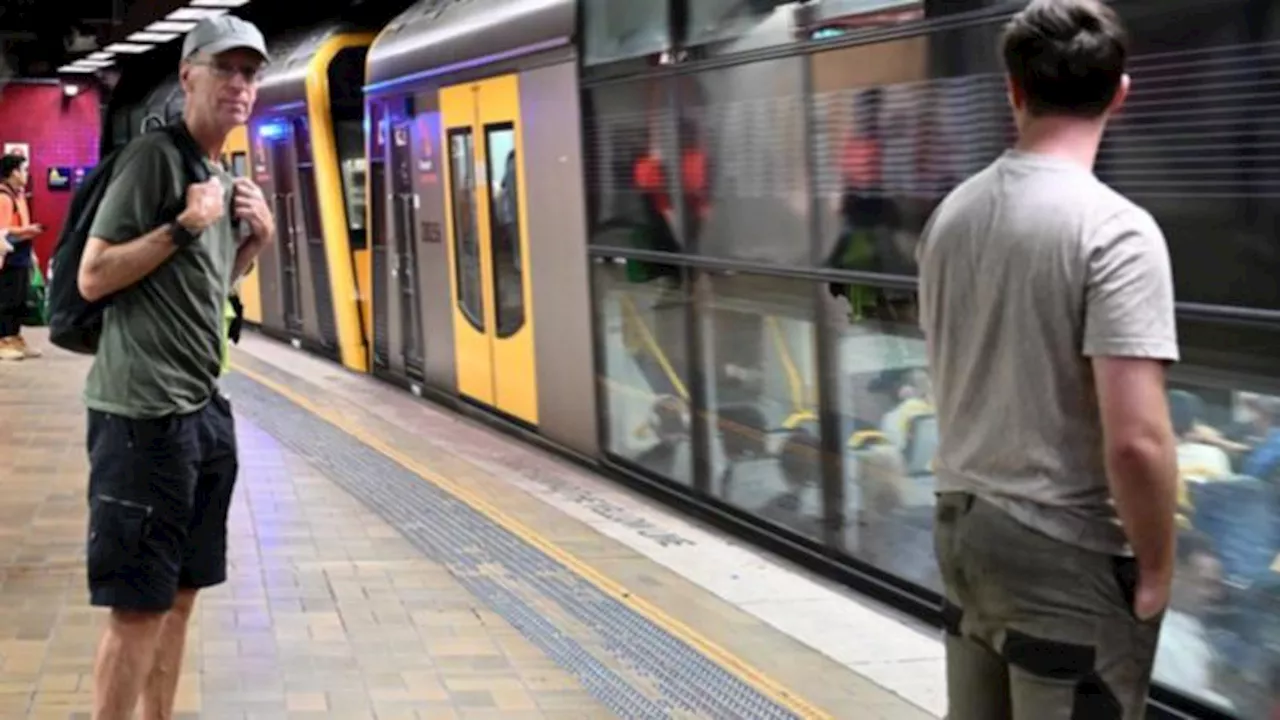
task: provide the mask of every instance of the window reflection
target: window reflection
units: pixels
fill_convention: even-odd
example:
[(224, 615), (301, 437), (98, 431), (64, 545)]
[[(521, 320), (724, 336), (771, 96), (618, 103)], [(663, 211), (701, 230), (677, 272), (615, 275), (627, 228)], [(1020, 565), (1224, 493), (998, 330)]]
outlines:
[[(680, 252), (682, 248), (672, 195), (670, 158), (675, 157), (676, 141), (672, 134), (668, 82), (656, 81), (612, 85), (590, 90), (586, 95), (584, 137), (586, 151), (587, 195), (590, 223), (590, 243), (663, 252)], [(651, 267), (655, 273), (670, 276), (679, 275), (674, 267)]]
[(711, 492), (720, 499), (814, 539), (821, 539), (821, 461), (816, 401), (815, 317), (811, 282), (761, 276), (708, 275), (704, 283), (705, 297), (703, 322), (705, 373), (707, 380), (706, 405), (710, 429)]
[(884, 570), (938, 592), (942, 589), (933, 554), (934, 481), (932, 462), (938, 443), (938, 427), (923, 338), (916, 324), (913, 295), (855, 285), (833, 287), (832, 315), (849, 317), (836, 338), (837, 406), (843, 445), (844, 527), (841, 537), (845, 551)]
[(600, 387), (605, 406), (604, 433), (606, 450), (661, 476), (682, 484), (692, 484), (691, 403), (688, 387), (686, 340), (686, 294), (678, 277), (651, 277), (635, 273), (628, 260), (596, 259), (592, 264), (596, 299), (597, 339), (602, 344)]
[(1171, 382), (1168, 401), (1178, 445), (1179, 555), (1170, 608), (1162, 635), (1156, 670), (1157, 681), (1185, 690), (1246, 717), (1269, 716), (1275, 709), (1280, 669), (1280, 496), (1276, 491), (1280, 473), (1280, 396), (1264, 395), (1227, 386)]
[(581, 9), (585, 24), (584, 61), (587, 66), (650, 55), (667, 50), (671, 44), (668, 0), (628, 0), (621, 2), (614, 0), (585, 0)]
[(451, 173), (450, 180), (456, 242), (455, 265), (459, 298), (459, 306), (468, 320), (477, 330), (485, 331), (481, 278), (481, 263), (477, 224), (477, 210), (475, 206), (474, 143), (471, 128), (456, 128), (449, 130)]
[(353, 249), (363, 248), (365, 242), (366, 162), (364, 150), (363, 119), (359, 118), (335, 123), (335, 130), (341, 182), (343, 193), (346, 217)]
[(485, 126), (488, 165), (491, 247), (493, 262), (493, 279), (496, 297), (495, 313), (498, 338), (510, 337), (525, 324), (521, 246), (520, 213), (514, 126), (510, 122)]
[(687, 24), (686, 43), (703, 56), (728, 54), (816, 39), (825, 39), (868, 28), (882, 27), (920, 19), (923, 15), (923, 2), (908, 0), (815, 0), (807, 3), (794, 0), (686, 0)]
[(686, 79), (695, 85), (682, 95), (681, 157), (685, 170), (685, 200), (691, 221), (690, 236), (697, 253), (791, 266), (811, 264), (813, 251), (809, 241), (810, 193), (807, 173), (802, 84), (803, 59), (789, 58), (711, 71)]

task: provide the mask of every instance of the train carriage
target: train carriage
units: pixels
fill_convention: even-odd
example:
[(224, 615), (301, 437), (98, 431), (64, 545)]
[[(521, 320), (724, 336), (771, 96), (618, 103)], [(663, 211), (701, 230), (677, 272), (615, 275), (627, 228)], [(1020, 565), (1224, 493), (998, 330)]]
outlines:
[[(248, 168), (276, 204), (281, 237), (242, 289), (247, 315), (271, 335), (516, 431), (922, 616), (935, 617), (940, 586), (931, 556), (932, 458), (938, 431), (915, 313), (914, 246), (931, 209), (959, 181), (989, 163), (1014, 137), (996, 47), (1001, 26), (1018, 4), (971, 0), (817, 0), (810, 2), (711, 0), (388, 0), (378, 22), (330, 22), (277, 38), (253, 122), (228, 150), (247, 142)], [(1227, 448), (1232, 475), (1184, 474), (1187, 525), (1217, 542), (1219, 577), (1202, 557), (1179, 567), (1178, 631), (1165, 634), (1155, 692), (1161, 710), (1200, 717), (1255, 716), (1271, 702), (1275, 656), (1246, 628), (1272, 622), (1274, 540), (1254, 548), (1246, 540), (1280, 537), (1280, 508), (1267, 488), (1280, 477), (1280, 399), (1276, 231), (1280, 217), (1279, 122), (1269, 110), (1280, 92), (1280, 5), (1266, 0), (1116, 0), (1134, 35), (1134, 92), (1099, 153), (1098, 175), (1151, 210), (1166, 233), (1174, 265), (1184, 362), (1170, 373), (1172, 389), (1195, 397), (1175, 419), (1185, 446)], [(1196, 605), (1195, 583), (1234, 589), (1209, 610)], [(111, 113), (134, 127), (151, 111), (123, 104)], [(174, 110), (171, 86), (139, 104)], [(1250, 647), (1248, 667), (1234, 673), (1230, 658)]]

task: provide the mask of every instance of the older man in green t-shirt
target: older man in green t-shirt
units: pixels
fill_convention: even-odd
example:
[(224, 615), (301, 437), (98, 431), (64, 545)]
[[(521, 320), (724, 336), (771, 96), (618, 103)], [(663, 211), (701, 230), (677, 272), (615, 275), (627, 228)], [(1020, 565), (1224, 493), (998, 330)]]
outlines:
[[(91, 603), (112, 609), (94, 669), (95, 719), (128, 718), (141, 695), (143, 717), (171, 717), (187, 624), (198, 590), (226, 581), (226, 521), (238, 470), (237, 448), (231, 408), (217, 390), (223, 355), (223, 308), (234, 282), (275, 235), (275, 224), (260, 189), (246, 178), (234, 178), (215, 162), (229, 132), (248, 120), (267, 53), (261, 32), (236, 16), (226, 15), (201, 22), (185, 38), (179, 75), (186, 98), (182, 128), (203, 152), (210, 180), (187, 186), (181, 153), (164, 132), (144, 135), (122, 151), (92, 226), (78, 277), (79, 292), (89, 301), (111, 295), (100, 343), (87, 382), (90, 526), (87, 559)], [(235, 229), (238, 221), (250, 229), (245, 241)]]

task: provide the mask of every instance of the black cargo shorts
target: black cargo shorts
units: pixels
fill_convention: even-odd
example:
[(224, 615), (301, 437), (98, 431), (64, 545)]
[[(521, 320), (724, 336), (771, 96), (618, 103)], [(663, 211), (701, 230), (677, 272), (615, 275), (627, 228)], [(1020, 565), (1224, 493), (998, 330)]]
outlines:
[(226, 580), (227, 518), (238, 472), (237, 446), (230, 401), (216, 392), (210, 402), (196, 412), (150, 419), (135, 419), (93, 410), (89, 410), (87, 444), (91, 468), (88, 492), (89, 518), (86, 561), (91, 604), (120, 610), (160, 612), (172, 608), (178, 589), (197, 589), (218, 585)]

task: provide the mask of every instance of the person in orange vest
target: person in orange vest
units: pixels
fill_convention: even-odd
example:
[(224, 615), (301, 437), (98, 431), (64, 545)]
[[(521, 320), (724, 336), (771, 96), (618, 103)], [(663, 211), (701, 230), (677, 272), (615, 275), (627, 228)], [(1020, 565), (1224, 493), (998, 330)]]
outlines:
[(20, 155), (11, 154), (0, 158), (0, 360), (12, 361), (41, 356), (41, 352), (27, 345), (21, 334), (33, 263), (32, 241), (44, 229), (40, 224), (31, 222), (25, 191), (28, 179), (28, 164), (26, 158)]

